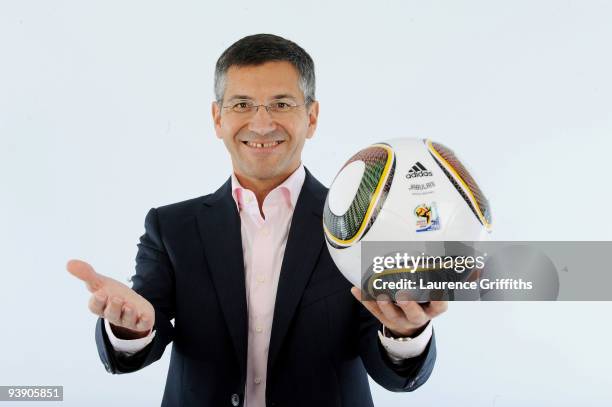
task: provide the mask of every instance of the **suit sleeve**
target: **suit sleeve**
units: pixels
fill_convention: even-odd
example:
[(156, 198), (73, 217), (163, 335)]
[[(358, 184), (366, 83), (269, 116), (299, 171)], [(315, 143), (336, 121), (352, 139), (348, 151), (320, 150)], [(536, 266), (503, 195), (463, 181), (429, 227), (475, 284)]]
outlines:
[(358, 304), (359, 308), (360, 327), (359, 352), (365, 367), (372, 379), (387, 390), (398, 392), (406, 392), (413, 391), (425, 383), (431, 374), (434, 366), (436, 357), (435, 335), (432, 331), (431, 339), (421, 354), (412, 358), (404, 359), (399, 364), (395, 364), (391, 361), (387, 352), (379, 340), (378, 331), (382, 329), (382, 325), (362, 304)]
[(132, 278), (132, 289), (149, 301), (154, 306), (155, 314), (154, 330), (156, 334), (152, 341), (143, 349), (131, 355), (127, 355), (114, 350), (110, 342), (104, 326), (104, 321), (101, 317), (96, 322), (95, 333), (96, 343), (100, 359), (109, 373), (118, 374), (134, 372), (145, 367), (161, 358), (168, 343), (174, 339), (174, 328), (170, 321), (175, 315), (175, 284), (174, 271), (164, 244), (160, 228), (157, 209), (151, 208), (146, 216), (145, 221), (145, 233), (141, 236), (136, 257), (136, 271)]

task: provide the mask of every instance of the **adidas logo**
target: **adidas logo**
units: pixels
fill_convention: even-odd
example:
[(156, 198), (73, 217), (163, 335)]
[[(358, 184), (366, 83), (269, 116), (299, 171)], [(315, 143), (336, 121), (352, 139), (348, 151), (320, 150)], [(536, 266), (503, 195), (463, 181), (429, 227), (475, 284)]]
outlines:
[(412, 178), (433, 176), (432, 172), (427, 170), (420, 162), (416, 162), (406, 175), (406, 178), (410, 179)]

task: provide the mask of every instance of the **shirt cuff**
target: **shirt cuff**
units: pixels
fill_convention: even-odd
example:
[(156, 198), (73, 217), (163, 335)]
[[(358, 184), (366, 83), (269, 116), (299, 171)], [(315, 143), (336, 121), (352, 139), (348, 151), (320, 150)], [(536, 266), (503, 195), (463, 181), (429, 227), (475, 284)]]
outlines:
[(419, 335), (414, 338), (405, 338), (397, 339), (386, 337), (379, 329), (378, 334), (379, 338), (388, 355), (392, 362), (399, 363), (406, 359), (412, 358), (422, 354), (430, 340), (432, 335), (432, 323), (429, 321), (427, 326)]
[(143, 349), (152, 341), (154, 337), (156, 332), (152, 329), (146, 337), (135, 339), (130, 340), (120, 339), (115, 336), (111, 329), (110, 324), (108, 320), (104, 319), (105, 329), (110, 342), (114, 350), (118, 352), (121, 352), (127, 355), (131, 355)]

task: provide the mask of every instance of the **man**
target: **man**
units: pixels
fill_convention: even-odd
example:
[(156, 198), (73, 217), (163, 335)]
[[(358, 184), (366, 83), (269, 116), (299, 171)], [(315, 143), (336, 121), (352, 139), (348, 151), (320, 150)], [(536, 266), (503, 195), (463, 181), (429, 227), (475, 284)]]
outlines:
[(426, 382), (435, 362), (435, 344), (430, 319), (446, 310), (446, 302), (432, 302), (424, 307), (412, 301), (360, 301), (360, 289), (350, 286), (333, 263), (323, 241), (321, 214), (327, 191), (300, 162), (304, 142), (314, 135), (320, 106), (315, 97), (314, 61), (298, 44), (277, 36), (261, 34), (245, 37), (228, 48), (217, 61), (215, 77), (216, 100), (211, 106), (217, 138), (222, 139), (232, 159), (233, 173), (226, 183), (213, 194), (149, 210), (145, 220), (145, 233), (140, 239), (132, 288), (96, 272), (85, 262), (71, 259), (66, 268), (85, 283), (92, 294), (88, 308), (99, 317), (96, 327), (96, 341), (101, 359), (110, 373), (129, 373), (140, 369), (161, 358), (167, 343), (174, 341), (162, 406), (373, 406), (366, 372), (383, 387), (393, 391), (411, 391)]

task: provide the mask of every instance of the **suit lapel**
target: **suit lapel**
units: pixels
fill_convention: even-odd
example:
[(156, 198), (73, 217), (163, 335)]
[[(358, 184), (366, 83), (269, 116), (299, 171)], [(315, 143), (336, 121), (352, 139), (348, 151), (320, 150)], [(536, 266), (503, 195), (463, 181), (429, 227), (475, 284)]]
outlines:
[(204, 204), (197, 216), (198, 224), (204, 247), (205, 256), (220, 303), (221, 308), (229, 330), (241, 369), (241, 374), (246, 378), (247, 344), (248, 327), (244, 264), (241, 237), (241, 225), (238, 210), (232, 196), (230, 179), (212, 195), (205, 198)]
[(306, 176), (294, 210), (279, 278), (269, 349), (267, 369), (269, 375), (279, 352), (283, 341), (307, 283), (313, 270), (323, 244), (322, 213), (326, 190), (306, 169)]

